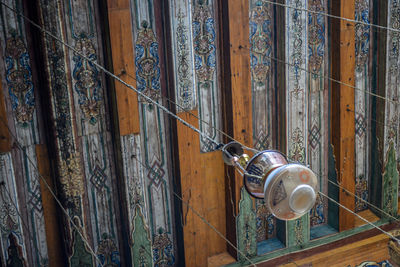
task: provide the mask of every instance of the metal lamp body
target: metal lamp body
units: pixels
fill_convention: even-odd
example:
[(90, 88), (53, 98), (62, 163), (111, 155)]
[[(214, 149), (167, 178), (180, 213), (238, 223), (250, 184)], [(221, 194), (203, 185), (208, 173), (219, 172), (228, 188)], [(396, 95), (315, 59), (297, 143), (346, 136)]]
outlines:
[(316, 196), (318, 189), (318, 181), (316, 176), (310, 169), (303, 165), (295, 163), (288, 163), (285, 156), (279, 152), (267, 150), (257, 154), (247, 163), (246, 170), (244, 177), (244, 184), (249, 194), (256, 198), (264, 199), (270, 212), (279, 219), (284, 220), (293, 220), (298, 218), (305, 214), (313, 207), (316, 200)]

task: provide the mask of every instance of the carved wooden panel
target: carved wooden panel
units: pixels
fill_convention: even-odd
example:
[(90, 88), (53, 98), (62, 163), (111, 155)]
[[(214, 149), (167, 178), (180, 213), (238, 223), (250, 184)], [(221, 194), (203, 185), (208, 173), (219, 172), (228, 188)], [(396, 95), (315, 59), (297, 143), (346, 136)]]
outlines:
[[(387, 44), (386, 48), (387, 52), (386, 65), (386, 93), (385, 95), (388, 100), (385, 101), (384, 133), (384, 148), (383, 152), (385, 165), (384, 169), (389, 168), (386, 164), (390, 164), (389, 155), (392, 155), (389, 151), (392, 145), (394, 149), (394, 157), (397, 162), (397, 169), (399, 169), (399, 163), (398, 161), (400, 149), (399, 142), (399, 124), (400, 120), (399, 116), (400, 112), (398, 101), (400, 92), (399, 85), (399, 75), (400, 71), (398, 66), (400, 58), (400, 40), (399, 42), (400, 33), (393, 31), (388, 31)], [(388, 7), (387, 26), (396, 29), (400, 29), (399, 19), (400, 3), (395, 0), (388, 1)], [(383, 195), (390, 195), (391, 193), (387, 191), (383, 191)], [(391, 179), (387, 176), (384, 176), (384, 184), (387, 183), (386, 178)], [(384, 187), (384, 190), (391, 190), (389, 187)]]
[[(275, 16), (273, 6), (269, 4), (254, 0), (249, 2), (249, 29), (251, 81), (252, 90), (253, 142), (253, 147), (259, 150), (272, 149), (276, 148), (276, 120), (277, 109), (276, 102), (276, 96), (278, 89), (275, 85), (275, 62), (270, 58), (275, 56), (276, 45), (274, 31)], [(257, 241), (261, 241), (274, 236), (276, 232), (275, 218), (268, 210), (263, 200), (256, 200), (257, 228)]]
[[(356, 57), (355, 78), (355, 86), (360, 89), (355, 91), (355, 108), (354, 112), (355, 118), (355, 134), (356, 138), (355, 143), (355, 169), (356, 175), (355, 179), (356, 187), (356, 195), (364, 200), (368, 201), (368, 183), (370, 175), (370, 159), (371, 125), (371, 95), (362, 91), (371, 91), (371, 79), (370, 58), (370, 26), (363, 24), (356, 24), (355, 35), (355, 53)], [(357, 0), (355, 7), (355, 19), (366, 23), (370, 23), (370, 5), (369, 0)], [(355, 197), (356, 212), (366, 209), (367, 205), (362, 201)]]
[[(0, 185), (1, 224), (0, 231), (1, 254), (2, 264), (14, 264), (39, 265), (48, 263), (48, 254), (39, 176), (37, 169), (36, 145), (43, 141), (41, 125), (39, 126), (40, 104), (37, 100), (38, 92), (34, 81), (31, 56), (28, 46), (25, 24), (21, 17), (8, 9), (2, 7), (0, 17), (1, 29), (0, 33), (1, 51), (0, 69), (1, 73), (1, 87), (5, 109), (8, 115), (7, 121), (1, 122), (2, 129), (8, 132), (9, 136), (16, 137), (15, 143), (10, 152), (0, 153), (0, 181), (5, 184)], [(6, 1), (7, 4), (22, 12), (22, 1)]]
[[(139, 96), (140, 132), (140, 142), (140, 151), (141, 167), (143, 174), (142, 192), (138, 191), (138, 195), (144, 196), (142, 208), (143, 207), (147, 225), (149, 226), (152, 243), (154, 266), (174, 266), (176, 256), (174, 234), (172, 182), (170, 167), (171, 162), (169, 155), (165, 114), (158, 107)], [(143, 93), (150, 97), (159, 104), (163, 103), (161, 96), (163, 92), (161, 72), (161, 65), (163, 54), (161, 54), (162, 40), (159, 39), (162, 33), (157, 31), (161, 17), (154, 15), (157, 11), (155, 7), (158, 3), (154, 1), (131, 1), (133, 32), (135, 46), (136, 88)]]

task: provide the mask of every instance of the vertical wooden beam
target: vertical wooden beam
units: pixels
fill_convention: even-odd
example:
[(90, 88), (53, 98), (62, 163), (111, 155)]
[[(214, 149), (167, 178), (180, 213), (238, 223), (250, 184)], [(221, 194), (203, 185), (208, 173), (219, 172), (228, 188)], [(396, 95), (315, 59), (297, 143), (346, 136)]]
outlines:
[[(354, 86), (355, 56), (355, 24), (344, 20), (332, 20), (332, 73), (333, 77), (350, 86), (336, 83), (332, 81), (332, 137), (336, 159), (336, 166), (338, 174), (338, 183), (351, 192), (355, 192), (354, 143), (355, 132), (354, 115), (354, 90), (351, 86)], [(332, 2), (332, 10), (334, 14), (345, 18), (354, 19), (355, 9), (355, 0), (336, 0)], [(341, 208), (339, 211), (339, 230), (343, 231), (354, 227), (354, 215), (347, 211)], [(340, 189), (339, 196), (340, 203), (353, 211), (355, 207), (355, 202), (354, 197)]]
[[(134, 53), (130, 7), (129, 1), (125, 0), (114, 1), (108, 0), (108, 13), (109, 21), (111, 46), (113, 62), (114, 73), (129, 84), (136, 84), (136, 78), (134, 58)], [(137, 134), (140, 132), (140, 128), (137, 93), (117, 81), (115, 87), (118, 111), (118, 116), (120, 135), (123, 136), (129, 134)]]
[[(178, 123), (177, 128), (179, 157), (181, 178), (181, 189), (183, 201), (187, 203), (203, 216), (212, 225), (225, 235), (225, 199), (224, 166), (220, 151), (200, 153), (199, 135), (183, 124)], [(185, 255), (185, 264), (188, 266), (207, 266), (207, 261), (208, 257), (227, 251), (225, 241), (219, 236), (206, 224), (183, 202), (182, 207), (183, 212), (182, 214)], [(178, 115), (186, 121), (198, 128), (198, 119), (186, 112), (183, 112)], [(197, 116), (197, 110), (190, 111)]]
[[(226, 123), (225, 128), (234, 138), (248, 146), (252, 146), (252, 112), (251, 93), (250, 58), (249, 51), (250, 47), (249, 40), (249, 4), (248, 0), (224, 0), (222, 8), (225, 20), (223, 23), (225, 27), (223, 31), (223, 43), (225, 43), (227, 52), (224, 56), (224, 67), (226, 90), (231, 92), (224, 92), (225, 111), (230, 119), (229, 123)], [(240, 190), (243, 185), (243, 178), (231, 169), (229, 168), (226, 182), (228, 189), (226, 192), (228, 206), (227, 207), (227, 238), (234, 244), (236, 244), (236, 235), (235, 218), (238, 213), (238, 203), (240, 199)], [(232, 247), (228, 246), (228, 251), (231, 255), (236, 256), (236, 252)]]
[[(59, 225), (57, 213), (57, 205), (53, 197), (45, 183), (43, 179), (39, 179), (40, 181), (41, 194), (45, 225), (46, 237), (49, 261), (49, 266), (62, 266), (65, 262), (64, 260), (63, 245), (59, 231)], [(55, 192), (55, 188), (53, 182), (50, 175), (50, 167), (48, 155), (47, 150), (45, 145), (40, 144), (36, 146), (36, 153), (38, 168), (39, 172), (50, 187)]]
[(7, 152), (11, 150), (11, 142), (10, 135), (9, 131), (7, 127), (7, 119), (5, 101), (2, 85), (0, 82), (0, 152)]
[[(233, 123), (233, 134), (234, 138), (247, 146), (252, 146), (252, 114), (251, 91), (250, 65), (249, 46), (249, 16), (248, 12), (249, 5), (248, 0), (230, 0), (228, 4), (229, 18), (230, 57), (231, 63), (230, 67), (231, 73), (231, 79)], [(240, 175), (236, 174), (235, 181), (235, 194), (237, 202), (240, 198), (240, 190), (243, 184), (243, 179)], [(238, 207), (236, 204), (236, 214), (238, 211)]]

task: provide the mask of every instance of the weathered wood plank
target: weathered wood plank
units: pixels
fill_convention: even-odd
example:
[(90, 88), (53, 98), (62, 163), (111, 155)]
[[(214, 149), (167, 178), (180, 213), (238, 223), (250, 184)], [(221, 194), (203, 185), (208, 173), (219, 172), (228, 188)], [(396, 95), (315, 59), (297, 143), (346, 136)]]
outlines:
[[(300, 266), (354, 266), (363, 262), (364, 261), (373, 261), (380, 262), (389, 258), (388, 250), (387, 246), (389, 238), (386, 235), (382, 234), (370, 238), (331, 250), (298, 260), (295, 261), (295, 265)], [(294, 266), (293, 262), (289, 264), (279, 266), (284, 267)], [(269, 266), (267, 265), (259, 264), (262, 266)]]
[[(249, 49), (249, 12), (248, 14), (249, 5), (248, 0), (243, 1), (239, 0), (235, 0), (228, 3), (229, 17), (229, 30), (231, 70), (232, 101), (233, 121), (233, 134), (234, 138), (248, 146), (252, 146), (252, 113), (251, 90), (250, 64)], [(242, 177), (235, 173), (235, 195), (237, 202), (240, 198), (240, 190), (242, 186)], [(236, 203), (236, 214), (238, 211), (238, 206)]]
[[(203, 199), (202, 191), (204, 186), (203, 181), (200, 153), (200, 147), (198, 143), (198, 138), (197, 134), (183, 124), (178, 123), (177, 126), (179, 156), (181, 176), (181, 187), (182, 197), (184, 201), (189, 203), (195, 210), (203, 214)], [(208, 243), (206, 239), (204, 228), (204, 223), (192, 211), (188, 206), (182, 203), (183, 217), (183, 230), (185, 253), (185, 264), (188, 266), (206, 266), (207, 262), (206, 249)], [(184, 120), (198, 128), (198, 120), (186, 113), (182, 113), (178, 115)], [(197, 111), (190, 111), (197, 116)]]
[[(241, 198), (239, 202), (239, 213), (236, 220), (237, 236), (237, 249), (243, 253), (247, 258), (251, 258), (257, 255), (256, 225), (256, 214), (253, 208), (253, 200), (244, 187), (242, 187), (241, 192)], [(249, 264), (246, 258), (240, 253), (238, 256), (238, 261)]]
[[(46, 236), (48, 255), (49, 262), (49, 266), (62, 266), (64, 263), (65, 256), (63, 252), (63, 243), (60, 236), (59, 231), (60, 228), (58, 219), (56, 215), (57, 213), (57, 205), (51, 193), (45, 183), (42, 179), (38, 178), (40, 181), (40, 186), (42, 203), (44, 216)], [(54, 192), (55, 188), (53, 182), (50, 175), (50, 167), (47, 149), (45, 145), (40, 144), (35, 146), (38, 168), (39, 172), (50, 187)]]
[[(129, 7), (129, 3), (127, 8), (115, 10), (111, 9), (108, 14), (109, 18), (111, 47), (113, 59), (113, 69), (116, 74), (129, 84), (135, 84), (136, 74), (135, 75), (134, 51), (132, 33), (131, 16)], [(135, 134), (139, 133), (140, 129), (139, 113), (138, 108), (138, 101), (137, 94), (129, 88), (116, 81), (115, 86), (117, 100), (118, 112), (120, 135)], [(113, 1), (108, 1), (110, 6)]]
[[(199, 135), (183, 124), (177, 123), (179, 160), (180, 164), (182, 195), (183, 200), (187, 202), (211, 224), (215, 227), (225, 236), (225, 194), (224, 171), (224, 165), (219, 151), (204, 153), (200, 154)], [(182, 204), (183, 214), (183, 224), (185, 255), (185, 262), (187, 266), (207, 266), (207, 259), (211, 256), (226, 251), (226, 245), (225, 241), (198, 217), (185, 203)], [(180, 117), (189, 123), (197, 127), (199, 121), (188, 113), (184, 112), (179, 114)], [(197, 110), (190, 111), (197, 116)]]
[(109, 10), (118, 9), (129, 9), (130, 7), (130, 1), (128, 0), (108, 0), (107, 2), (108, 8)]
[(10, 134), (8, 128), (7, 129), (8, 124), (6, 112), (5, 100), (3, 92), (2, 83), (0, 83), (0, 152), (7, 152), (11, 150), (11, 143)]
[[(345, 85), (332, 82), (332, 114), (333, 118), (332, 127), (332, 137), (337, 161), (338, 179), (339, 184), (351, 192), (355, 192), (355, 183), (354, 179), (355, 175), (354, 147), (355, 135), (354, 112), (354, 88)], [(332, 43), (338, 45), (333, 45), (331, 53), (336, 54), (335, 60), (332, 60), (333, 76), (344, 83), (354, 86), (355, 64), (355, 39), (354, 24), (340, 19), (340, 22), (334, 22), (333, 31), (338, 30), (338, 34), (332, 36)], [(333, 11), (343, 17), (354, 19), (355, 9), (355, 1), (338, 0), (332, 2)], [(343, 209), (339, 209), (339, 227), (340, 231), (353, 228), (354, 226), (354, 215)], [(355, 207), (354, 197), (342, 190), (339, 194), (340, 203), (353, 211)]]
[[(201, 164), (203, 168), (202, 172), (203, 176), (198, 179), (205, 179), (205, 185), (203, 188), (203, 197), (206, 210), (204, 214), (211, 224), (214, 226), (225, 236), (226, 230), (225, 231), (226, 226), (225, 207), (226, 207), (225, 198), (224, 164), (222, 158), (221, 151), (213, 151), (215, 152), (201, 153)], [(211, 228), (207, 227), (208, 253), (208, 257), (226, 251), (226, 242), (215, 232)]]

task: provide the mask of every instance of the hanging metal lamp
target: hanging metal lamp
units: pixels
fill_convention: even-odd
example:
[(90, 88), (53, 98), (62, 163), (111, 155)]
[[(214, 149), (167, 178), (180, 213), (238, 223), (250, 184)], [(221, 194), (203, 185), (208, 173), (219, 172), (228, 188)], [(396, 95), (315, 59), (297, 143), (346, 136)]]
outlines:
[(279, 219), (284, 220), (293, 220), (298, 218), (307, 213), (314, 205), (318, 188), (318, 180), (314, 172), (304, 165), (297, 163), (289, 163), (286, 157), (281, 152), (273, 150), (267, 150), (257, 153), (250, 159), (248, 155), (244, 154), (242, 146), (236, 142), (231, 142), (223, 147), (223, 158), (225, 163), (232, 166), (238, 165), (245, 171), (243, 176), (244, 180), (244, 185), (249, 194), (255, 198), (264, 199), (267, 206), (271, 213)]

